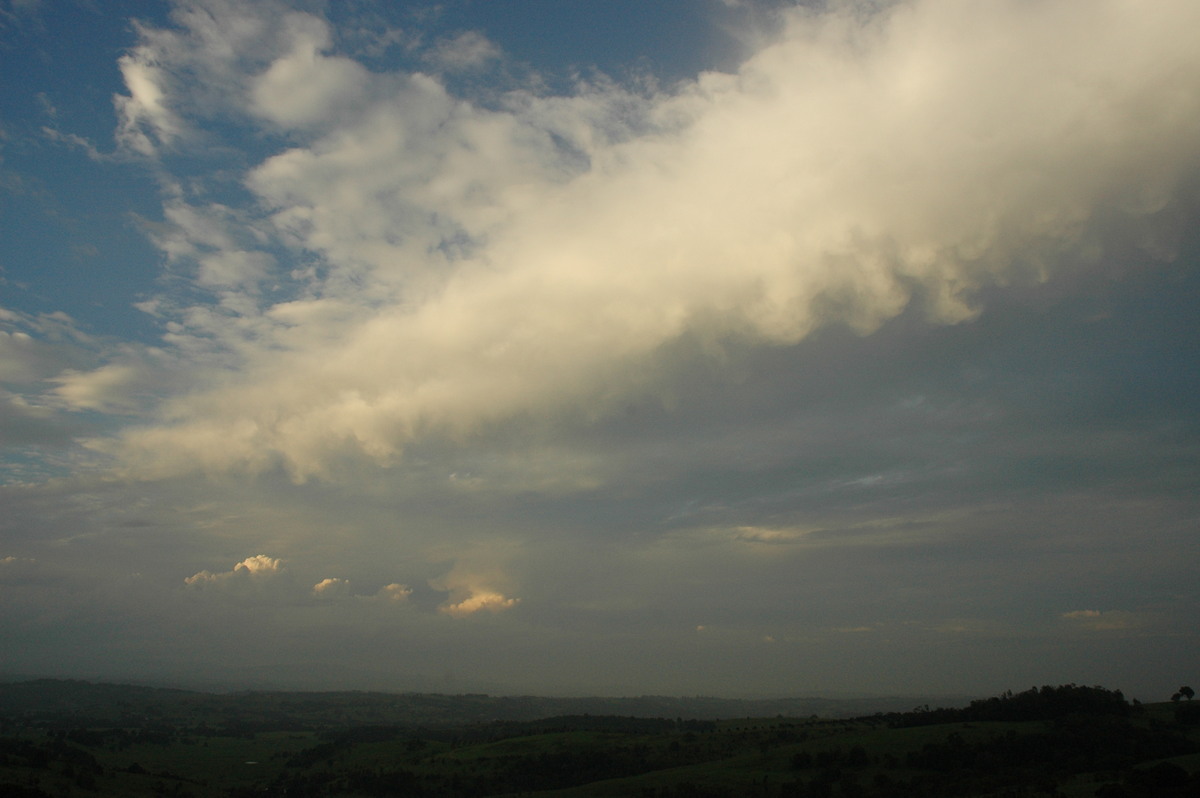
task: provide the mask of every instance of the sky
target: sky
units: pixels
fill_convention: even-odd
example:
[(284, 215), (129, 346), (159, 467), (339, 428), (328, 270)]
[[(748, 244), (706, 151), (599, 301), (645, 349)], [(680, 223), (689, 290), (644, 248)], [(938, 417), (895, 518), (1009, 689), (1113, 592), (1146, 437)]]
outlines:
[(1200, 5), (1190, 0), (833, 0), (489, 1), (0, 0), (0, 673), (197, 686), (579, 695), (990, 695), (1045, 684), (1096, 684), (1159, 701), (1200, 675), (1200, 134)]

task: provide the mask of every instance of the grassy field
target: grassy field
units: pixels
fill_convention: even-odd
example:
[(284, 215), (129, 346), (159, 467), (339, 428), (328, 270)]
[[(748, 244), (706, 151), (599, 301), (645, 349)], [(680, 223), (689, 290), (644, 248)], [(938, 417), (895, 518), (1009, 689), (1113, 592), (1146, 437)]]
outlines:
[[(464, 724), (362, 723), (381, 716), (355, 696), (342, 708), (331, 697), (260, 700), (248, 712), (244, 701), (226, 716), (185, 696), (167, 695), (161, 707), (142, 694), (134, 711), (99, 711), (106, 703), (43, 706), (27, 703), (0, 718), (0, 794), (7, 796), (364, 796), (638, 796), (644, 798), (683, 796), (998, 796), (1035, 795), (1169, 798), (1200, 795), (1200, 702), (1132, 706), (1111, 691), (1070, 686), (1001, 697), (960, 709), (878, 714), (851, 719), (789, 718), (686, 720), (581, 715), (519, 722), (490, 720)], [(453, 697), (440, 697), (446, 712)]]

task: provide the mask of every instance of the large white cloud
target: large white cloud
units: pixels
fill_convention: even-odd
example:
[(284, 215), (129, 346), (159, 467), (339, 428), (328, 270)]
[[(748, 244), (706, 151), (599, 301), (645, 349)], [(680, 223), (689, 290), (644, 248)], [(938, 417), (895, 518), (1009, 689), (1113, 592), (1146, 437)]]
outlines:
[[(278, 29), (225, 2), (182, 4), (173, 31), (143, 30), (143, 42), (123, 62), (129, 89), (121, 134), (129, 147), (147, 154), (212, 118), (219, 84), (231, 89), (226, 111), (289, 129), (297, 143), (249, 168), (243, 179), (259, 204), (231, 210), (170, 199), (174, 234), (160, 237), (165, 249), (197, 260), (195, 285), (213, 292), (214, 305), (162, 298), (177, 347), (218, 345), (231, 354), (213, 387), (177, 396), (156, 421), (99, 445), (143, 473), (284, 467), (296, 480), (324, 474), (351, 453), (391, 464), (412, 441), (428, 433), (468, 434), (489, 422), (570, 405), (601, 413), (612, 398), (653, 383), (650, 367), (666, 345), (687, 334), (716, 345), (728, 339), (786, 345), (831, 322), (870, 332), (919, 297), (930, 317), (950, 323), (971, 316), (979, 289), (1084, 266), (1100, 252), (1102, 219), (1146, 220), (1168, 208), (1200, 158), (1200, 57), (1190, 39), (1200, 17), (1194, 2), (1045, 2), (834, 4), (829, 10), (787, 12), (780, 35), (731, 74), (707, 74), (670, 92), (646, 96), (601, 83), (564, 98), (509, 91), (485, 107), (452, 96), (437, 78), (419, 74), (371, 74), (334, 52), (326, 22), (295, 13)], [(172, 74), (202, 69), (213, 81), (194, 91)], [(216, 218), (241, 232), (217, 235), (194, 220)], [(259, 286), (272, 279), (279, 298), (265, 299)], [(1145, 240), (1169, 257), (1169, 239)], [(286, 268), (268, 250), (289, 252)]]

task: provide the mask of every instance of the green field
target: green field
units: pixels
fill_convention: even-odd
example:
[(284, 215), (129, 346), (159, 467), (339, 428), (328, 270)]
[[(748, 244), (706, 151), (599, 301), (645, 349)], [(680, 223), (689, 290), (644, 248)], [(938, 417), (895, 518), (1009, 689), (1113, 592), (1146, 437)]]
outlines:
[(470, 796), (506, 795), (603, 796), (1007, 796), (1040, 795), (1165, 798), (1200, 795), (1200, 705), (1185, 701), (1133, 706), (1113, 691), (1071, 685), (1000, 696), (959, 708), (880, 713), (853, 718), (696, 719), (574, 715), (528, 720), (431, 721), (427, 703), (438, 706), (441, 717), (469, 716), (487, 703), (482, 696), (424, 696), (411, 718), (372, 694), (271, 693), (224, 696), (78, 683), (41, 682), (0, 686), (0, 794), (7, 796)]

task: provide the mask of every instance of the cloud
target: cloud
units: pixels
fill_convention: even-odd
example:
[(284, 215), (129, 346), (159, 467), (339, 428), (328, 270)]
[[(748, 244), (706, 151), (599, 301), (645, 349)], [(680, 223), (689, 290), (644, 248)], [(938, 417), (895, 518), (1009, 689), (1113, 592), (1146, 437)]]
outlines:
[(118, 143), (136, 153), (146, 156), (154, 155), (160, 145), (171, 145), (181, 134), (184, 125), (174, 112), (167, 107), (162, 76), (149, 62), (149, 57), (128, 55), (118, 61), (122, 77), (129, 94), (115, 97), (114, 102), (121, 123), (116, 136)]
[[(348, 85), (337, 69), (356, 71), (356, 66), (327, 61), (320, 53), (328, 43), (328, 24), (315, 16), (293, 12), (283, 0), (268, 0), (249, 6), (225, 0), (178, 0), (169, 14), (174, 28), (135, 23), (140, 41), (117, 61), (127, 93), (113, 96), (118, 119), (117, 142), (127, 153), (152, 159), (185, 150), (195, 154), (214, 143), (202, 124), (232, 112), (303, 124), (310, 116), (311, 104), (322, 99), (340, 100), (331, 93)], [(319, 64), (332, 67), (328, 76), (315, 73), (311, 67)], [(298, 95), (290, 101), (280, 93), (290, 89)], [(274, 61), (279, 66), (273, 74), (268, 69)]]
[[(1184, 2), (833, 3), (771, 10), (772, 34), (747, 38), (741, 67), (666, 86), (590, 77), (553, 95), (480, 35), (393, 29), (376, 40), (340, 25), (368, 6), (226, 2), (176, 2), (166, 24), (142, 23), (126, 56), (116, 155), (86, 167), (115, 174), (134, 156), (162, 188), (161, 213), (138, 211), (163, 270), (137, 304), (162, 336), (148, 347), (90, 338), (70, 319), (0, 313), (0, 434), (26, 484), (31, 459), (54, 465), (59, 480), (3, 489), (5, 554), (37, 558), (90, 587), (55, 599), (62, 608), (147, 606), (124, 632), (134, 669), (159, 629), (181, 672), (231, 672), (238, 662), (313, 663), (349, 682), (343, 652), (369, 645), (378, 658), (354, 664), (390, 685), (398, 667), (422, 686), (488, 650), (481, 675), (524, 688), (585, 678), (608, 689), (728, 690), (724, 672), (767, 691), (802, 683), (851, 688), (880, 661), (901, 682), (1042, 678), (1029, 641), (1055, 639), (1087, 661), (1128, 618), (1110, 610), (1045, 615), (1046, 598), (1088, 607), (1114, 573), (1154, 582), (1172, 624), (1194, 592), (1177, 555), (1194, 512), (1194, 387), (1186, 352), (1195, 330), (1193, 256), (1200, 58), (1188, 36), (1200, 13)], [(84, 163), (85, 141), (48, 132), (59, 153)], [(100, 595), (136, 570), (128, 598)], [(759, 2), (725, 17), (763, 23)], [(690, 669), (700, 645), (713, 667)], [(96, 610), (96, 637), (113, 626)]]
[(333, 599), (348, 596), (350, 595), (350, 584), (349, 580), (338, 578), (326, 578), (313, 586), (312, 592), (315, 597), (325, 599)]
[(471, 550), (459, 545), (454, 566), (444, 576), (429, 580), (429, 585), (435, 590), (449, 593), (448, 599), (438, 608), (440, 612), (455, 617), (464, 617), (481, 612), (498, 613), (515, 607), (522, 599), (506, 595), (504, 591), (513, 581), (506, 568), (506, 561), (514, 554), (501, 540), (494, 540), (476, 545)]
[(265, 71), (255, 78), (250, 91), (252, 110), (267, 119), (287, 128), (303, 127), (316, 122), (326, 122), (335, 114), (357, 105), (368, 79), (366, 69), (350, 59), (323, 55), (330, 47), (330, 30), (325, 22), (307, 14), (291, 13), (282, 20), (283, 35), (289, 43), (289, 52), (273, 61)]
[(737, 528), (734, 532), (735, 539), (741, 542), (776, 545), (801, 543), (815, 530), (777, 529), (746, 526)]
[(0, 585), (21, 585), (36, 582), (43, 577), (38, 559), (9, 555), (0, 558)]
[(306, 589), (304, 585), (288, 567), (283, 559), (260, 554), (244, 559), (228, 571), (216, 572), (203, 570), (183, 580), (189, 588), (215, 591), (242, 598), (267, 599), (289, 606), (300, 607), (311, 605), (313, 599), (322, 602), (340, 602), (348, 599), (379, 604), (406, 603), (414, 591), (406, 585), (398, 583), (387, 584), (372, 595), (355, 594), (351, 578), (326, 577), (319, 580)]
[(128, 361), (109, 363), (84, 373), (69, 368), (49, 380), (56, 385), (52, 393), (69, 408), (75, 410), (92, 410), (108, 413), (132, 413), (147, 405), (147, 396), (160, 383), (160, 375), (143, 363)]
[(198, 286), (216, 293), (231, 313), (222, 314), (229, 320), (230, 316), (243, 314), (246, 308), (255, 306), (253, 296), (258, 293), (260, 283), (269, 277), (276, 264), (273, 255), (261, 249), (262, 237), (238, 210), (218, 203), (195, 205), (179, 201), (169, 201), (164, 208), (164, 222), (146, 226), (150, 239), (165, 254), (172, 269), (189, 274)]
[(82, 151), (93, 161), (104, 161), (112, 157), (101, 152), (97, 148), (90, 140), (77, 134), (69, 133), (64, 133), (52, 127), (43, 127), (41, 132), (50, 140), (68, 147)]
[(413, 592), (411, 588), (406, 585), (396, 583), (392, 583), (385, 586), (376, 594), (378, 598), (394, 602), (398, 602), (407, 601)]
[[(1200, 155), (1194, 136), (1200, 110), (1183, 100), (1200, 84), (1200, 58), (1182, 33), (1200, 12), (1191, 3), (1166, 3), (1149, 10), (1114, 0), (1083, 5), (1061, 2), (960, 7), (930, 1), (787, 13), (781, 35), (731, 74), (709, 73), (672, 91), (649, 96), (598, 84), (561, 98), (511, 91), (491, 110), (454, 98), (439, 82), (418, 74), (370, 74), (332, 53), (327, 22), (292, 12), (277, 32), (229, 4), (181, 6), (177, 31), (142, 29), (142, 42), (123, 62), (130, 93), (122, 135), (145, 153), (204, 122), (221, 84), (234, 89), (225, 107), (296, 131), (302, 142), (261, 161), (243, 176), (267, 215), (245, 209), (225, 219), (242, 233), (208, 238), (196, 285), (220, 291), (219, 311), (176, 304), (179, 340), (216, 341), (236, 355), (236, 378), (171, 401), (168, 420), (130, 431), (106, 446), (149, 475), (193, 468), (259, 470), (281, 464), (297, 480), (322, 475), (354, 453), (381, 464), (393, 463), (414, 440), (431, 435), (467, 436), (496, 421), (568, 407), (603, 415), (622, 394), (658, 389), (654, 370), (673, 341), (696, 338), (716, 352), (726, 343), (791, 344), (829, 323), (869, 332), (916, 300), (933, 321), (956, 322), (975, 314), (981, 290), (1086, 265), (1104, 243), (1098, 220), (1121, 214), (1133, 225), (1167, 208)], [(316, 254), (313, 269), (279, 275), (271, 247)], [(216, 80), (197, 98), (163, 75), (201, 67)], [(281, 278), (295, 295), (264, 305), (247, 286)], [(200, 212), (173, 200), (172, 215)], [(234, 28), (241, 34), (224, 43), (217, 33)]]
[(312, 587), (312, 597), (324, 600), (334, 600), (354, 597), (357, 601), (390, 604), (407, 603), (414, 591), (408, 586), (398, 583), (391, 583), (382, 587), (374, 595), (356, 594), (352, 591), (351, 580), (342, 578), (325, 578)]
[(236, 564), (230, 571), (220, 572), (201, 571), (185, 579), (185, 584), (195, 587), (239, 585), (244, 585), (267, 580), (283, 572), (284, 568), (282, 560), (259, 554), (249, 557)]
[(33, 315), (0, 307), (0, 382), (11, 385), (22, 385), (39, 382), (62, 369), (87, 363), (94, 359), (99, 342), (81, 329), (74, 319), (63, 313)]
[(477, 31), (466, 31), (453, 37), (440, 40), (425, 56), (426, 60), (438, 68), (448, 72), (454, 72), (479, 69), (489, 62), (498, 59), (501, 55), (500, 48)]
[(65, 444), (72, 432), (82, 431), (64, 422), (52, 408), (37, 404), (32, 404), (26, 397), (6, 391), (0, 390), (0, 441), (7, 445)]
[[(100, 364), (106, 343), (85, 333), (72, 318), (62, 313), (36, 315), (0, 308), (0, 443), (9, 446), (27, 447), (74, 448), (74, 438), (96, 433), (90, 423), (67, 411), (80, 410), (120, 411), (130, 408), (130, 395), (123, 395), (119, 388), (123, 375), (115, 364), (116, 371), (106, 372)], [(14, 470), (22, 478), (32, 473), (45, 474), (34, 462), (35, 458)], [(110, 355), (115, 361), (133, 356), (128, 352)], [(43, 451), (42, 465), (49, 465), (52, 459)], [(89, 375), (99, 366), (101, 372), (89, 379)], [(6, 470), (12, 471), (12, 462), (6, 464)]]
[(43, 28), (44, 24), (42, 17), (42, 0), (9, 0), (6, 7), (0, 7), (0, 31), (12, 25), (19, 29), (28, 27)]
[(457, 602), (445, 604), (440, 608), (442, 612), (455, 617), (464, 617), (482, 611), (497, 613), (511, 608), (520, 602), (520, 598), (509, 598), (500, 593), (489, 591), (480, 591), (471, 595)]
[(264, 574), (277, 573), (282, 570), (282, 564), (281, 560), (263, 555), (254, 555), (237, 564), (234, 568), (234, 572), (243, 570), (253, 575), (260, 574)]
[(1095, 610), (1078, 610), (1064, 613), (1060, 616), (1062, 620), (1085, 629), (1097, 631), (1122, 631), (1134, 629), (1145, 626), (1148, 620), (1141, 614), (1128, 611), (1116, 610), (1101, 611)]
[(29, 334), (21, 331), (12, 332), (0, 331), (0, 373), (6, 382), (13, 381), (27, 381), (31, 379), (34, 369), (38, 368), (40, 358), (35, 357), (30, 350), (34, 347), (33, 340)]

